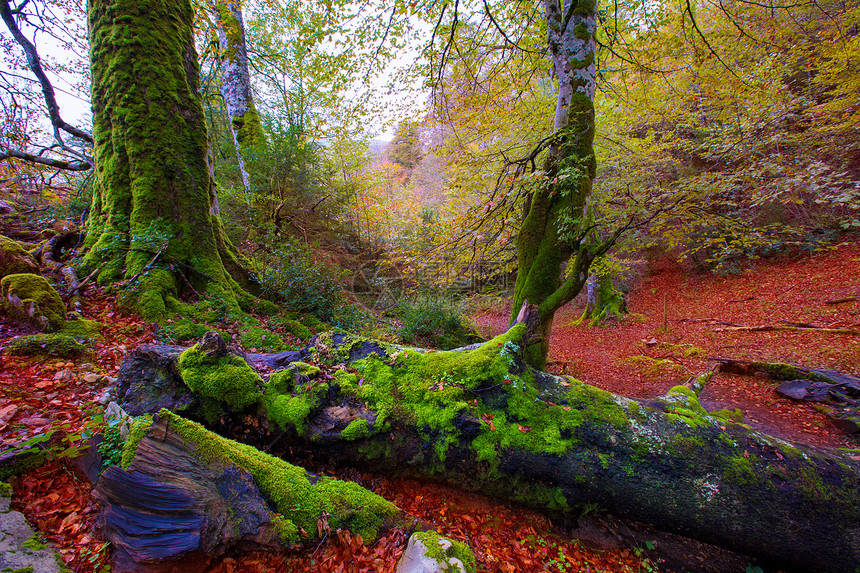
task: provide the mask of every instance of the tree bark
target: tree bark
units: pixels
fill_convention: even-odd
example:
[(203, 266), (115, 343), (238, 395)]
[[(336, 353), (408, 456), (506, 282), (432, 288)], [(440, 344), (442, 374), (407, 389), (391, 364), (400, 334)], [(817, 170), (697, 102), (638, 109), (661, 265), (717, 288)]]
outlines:
[(106, 263), (97, 280), (102, 284), (136, 276), (149, 264), (155, 253), (163, 249), (163, 256), (132, 284), (129, 300), (147, 320), (165, 316), (174, 307), (185, 284), (232, 309), (246, 296), (234, 279), (244, 275), (239, 257), (226, 237), (219, 218), (216, 190), (211, 174), (207, 136), (199, 93), (199, 70), (192, 36), (193, 12), (188, 0), (90, 0), (88, 8), (96, 171), (87, 245), (90, 249), (86, 259), (91, 268)]
[(359, 464), (382, 473), (404, 472), (433, 478), (523, 503), (557, 518), (573, 519), (596, 508), (762, 559), (766, 563), (802, 571), (853, 572), (860, 559), (860, 465), (851, 456), (799, 447), (705, 412), (690, 387), (675, 387), (662, 399), (636, 400), (614, 395), (569, 378), (552, 376), (524, 365), (523, 354), (529, 330), (524, 323), (473, 351), (422, 353), (342, 334), (320, 335), (302, 359), (335, 365), (326, 370), (299, 375), (300, 366), (271, 376), (257, 410), (268, 422), (267, 433), (256, 422), (243, 429), (246, 413), (224, 415), (214, 428), (241, 436), (272, 453), (313, 450), (345, 463)]
[(245, 161), (248, 155), (253, 153), (254, 148), (265, 143), (266, 139), (259, 116), (255, 106), (251, 85), (241, 0), (219, 0), (213, 3), (219, 40), (219, 56), (222, 79), (221, 92), (224, 101), (236, 151), (239, 168), (246, 194), (250, 194), (251, 186)]
[[(585, 284), (589, 266), (597, 255), (581, 244), (586, 227), (585, 208), (596, 172), (596, 163), (593, 149), (596, 33), (596, 4), (591, 0), (544, 0), (548, 46), (558, 87), (556, 110), (554, 120), (554, 140), (543, 168), (548, 184), (532, 193), (527, 202), (525, 217), (517, 239), (518, 271), (513, 308), (516, 313), (525, 301), (538, 306), (543, 324), (543, 337), (531, 344), (527, 356), (528, 364), (541, 369), (545, 364), (552, 321), (555, 311), (579, 293)], [(562, 276), (562, 265), (567, 261), (567, 272)]]

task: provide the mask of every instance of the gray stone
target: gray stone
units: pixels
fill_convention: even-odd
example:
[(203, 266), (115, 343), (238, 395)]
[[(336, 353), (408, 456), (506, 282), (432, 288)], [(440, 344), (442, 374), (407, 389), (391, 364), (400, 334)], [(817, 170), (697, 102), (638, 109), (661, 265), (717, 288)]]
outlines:
[(27, 567), (32, 567), (32, 573), (57, 573), (61, 571), (56, 553), (53, 549), (45, 544), (40, 543), (33, 530), (20, 512), (9, 510), (10, 498), (0, 490), (0, 571), (13, 571)]
[[(450, 555), (450, 551), (453, 546), (451, 541), (443, 537), (416, 533), (411, 536), (406, 549), (398, 563), (395, 573), (467, 573), (467, 568), (461, 560)], [(428, 549), (428, 543), (438, 542), (438, 548)], [(440, 548), (442, 557), (438, 559), (427, 554), (439, 553)]]

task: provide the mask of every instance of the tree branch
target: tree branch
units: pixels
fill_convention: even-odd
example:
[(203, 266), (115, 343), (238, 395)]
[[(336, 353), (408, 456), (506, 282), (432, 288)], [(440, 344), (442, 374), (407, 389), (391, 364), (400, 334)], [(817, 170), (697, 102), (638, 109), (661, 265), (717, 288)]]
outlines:
[[(62, 139), (59, 134), (60, 129), (89, 143), (93, 143), (92, 135), (67, 123), (61, 118), (53, 87), (43, 68), (36, 48), (21, 31), (16, 22), (9, 4), (9, 0), (0, 1), (0, 16), (16, 41), (23, 49), (27, 59), (28, 65), (41, 84), (42, 91), (48, 110), (51, 122), (55, 129), (55, 135), (62, 144)], [(23, 5), (16, 10), (16, 14), (22, 9)]]
[(71, 171), (86, 171), (92, 168), (92, 164), (85, 161), (69, 161), (54, 159), (15, 150), (5, 150), (0, 152), (0, 161), (11, 158), (17, 158), (28, 162), (40, 164), (59, 169)]

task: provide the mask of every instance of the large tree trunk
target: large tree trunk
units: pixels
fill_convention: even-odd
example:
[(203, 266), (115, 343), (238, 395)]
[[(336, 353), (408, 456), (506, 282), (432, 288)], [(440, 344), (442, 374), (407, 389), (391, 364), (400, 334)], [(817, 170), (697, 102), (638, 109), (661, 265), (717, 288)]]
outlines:
[[(860, 558), (860, 465), (852, 457), (796, 446), (703, 411), (693, 390), (681, 385), (657, 400), (634, 400), (614, 395), (569, 378), (557, 377), (525, 367), (522, 357), (523, 344), (529, 334), (524, 324), (474, 350), (422, 354), (341, 334), (321, 335), (304, 354), (306, 360), (334, 365), (334, 369), (319, 371), (302, 363), (270, 376), (256, 409), (268, 419), (268, 433), (256, 421), (243, 429), (248, 412), (224, 413), (214, 427), (250, 441), (272, 453), (310, 449), (347, 463), (361, 464), (380, 472), (406, 472), (435, 478), (527, 504), (556, 517), (573, 519), (594, 508), (747, 554), (771, 563), (800, 571), (853, 572)], [(125, 393), (124, 400), (134, 410), (134, 397)], [(263, 359), (249, 354), (251, 362)]]
[[(526, 356), (530, 365), (540, 369), (545, 364), (552, 321), (555, 311), (579, 293), (585, 283), (589, 266), (596, 255), (580, 243), (586, 226), (585, 207), (591, 192), (596, 165), (593, 147), (594, 129), (594, 114), (596, 30), (596, 3), (591, 0), (544, 0), (548, 44), (558, 88), (557, 103), (553, 129), (555, 140), (550, 147), (544, 170), (548, 184), (533, 193), (527, 202), (525, 217), (517, 239), (518, 257), (518, 273), (514, 297), (514, 314), (526, 303), (537, 305), (543, 324), (540, 335), (531, 344)], [(567, 272), (562, 276), (562, 265), (569, 260)]]
[(242, 277), (242, 266), (220, 223), (216, 191), (210, 170), (208, 141), (198, 89), (199, 71), (192, 33), (194, 15), (188, 0), (90, 0), (88, 8), (96, 171), (89, 232), (86, 243), (90, 249), (86, 261), (93, 267), (107, 263), (99, 276), (100, 284), (130, 278), (131, 302), (147, 320), (167, 314), (182, 290), (192, 290), (236, 308), (244, 293), (229, 273)]

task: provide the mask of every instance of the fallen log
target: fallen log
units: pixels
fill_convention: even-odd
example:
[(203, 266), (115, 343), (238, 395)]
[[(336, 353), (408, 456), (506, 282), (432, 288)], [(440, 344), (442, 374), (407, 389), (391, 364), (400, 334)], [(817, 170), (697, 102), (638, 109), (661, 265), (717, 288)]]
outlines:
[(743, 331), (756, 332), (779, 331), (810, 332), (815, 332), (825, 334), (835, 334), (856, 335), (860, 334), (860, 329), (852, 328), (832, 328), (809, 326), (771, 325), (759, 325), (757, 326), (730, 326), (715, 329), (716, 332), (734, 332)]
[(188, 573), (204, 570), (210, 560), (231, 548), (268, 549), (299, 546), (306, 543), (316, 543), (330, 531), (348, 530), (372, 543), (381, 529), (403, 524), (404, 518), (393, 504), (353, 483), (310, 474), (303, 469), (259, 452), (253, 448), (224, 439), (166, 410), (162, 410), (152, 421), (146, 420), (137, 425), (124, 448), (124, 458), (129, 460), (127, 469), (112, 465), (104, 471), (96, 483), (93, 494), (100, 507), (99, 524), (102, 534), (113, 544), (112, 569), (115, 573), (184, 571)]
[(597, 507), (612, 514), (645, 522), (658, 528), (735, 550), (778, 567), (811, 572), (853, 572), (860, 561), (860, 464), (838, 452), (824, 452), (795, 445), (755, 431), (745, 425), (709, 415), (689, 387), (674, 387), (664, 398), (636, 400), (614, 395), (567, 377), (554, 376), (525, 367), (521, 356), (526, 327), (519, 325), (475, 350), (421, 353), (341, 334), (318, 336), (306, 351), (310, 363), (334, 365), (334, 370), (295, 366), (272, 374), (260, 390), (261, 400), (243, 415), (255, 410), (256, 430), (245, 434), (273, 452), (302, 448), (316, 449), (347, 463), (363, 464), (378, 472), (403, 472), (431, 477), (527, 504), (559, 519), (572, 519)]

